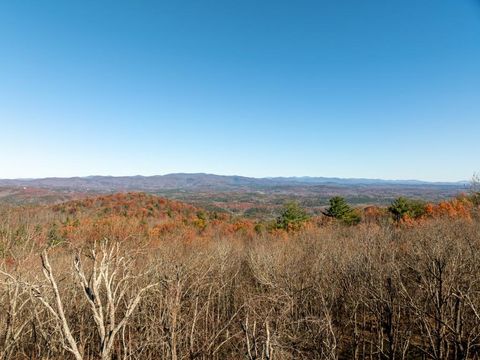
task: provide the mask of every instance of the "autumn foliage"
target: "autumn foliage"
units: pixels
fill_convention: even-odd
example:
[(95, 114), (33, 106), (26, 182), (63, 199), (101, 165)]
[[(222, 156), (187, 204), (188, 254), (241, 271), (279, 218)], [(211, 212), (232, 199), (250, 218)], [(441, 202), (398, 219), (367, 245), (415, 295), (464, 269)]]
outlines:
[(82, 199), (49, 206), (0, 207), (0, 359), (250, 359), (478, 359), (480, 355), (480, 285), (480, 223), (476, 207), (467, 195), (435, 204), (425, 204), (421, 215), (394, 218), (387, 207), (371, 206), (355, 210), (362, 218), (358, 224), (352, 225), (334, 217), (311, 214), (292, 203), (270, 221), (243, 218), (141, 193), (126, 193)]

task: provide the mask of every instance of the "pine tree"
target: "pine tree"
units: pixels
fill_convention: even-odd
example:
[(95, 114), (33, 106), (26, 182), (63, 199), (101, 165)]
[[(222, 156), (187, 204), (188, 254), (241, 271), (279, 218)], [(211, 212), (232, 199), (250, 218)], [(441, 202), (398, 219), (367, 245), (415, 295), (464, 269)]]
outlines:
[(276, 227), (286, 230), (296, 230), (300, 228), (310, 217), (306, 211), (296, 202), (288, 202), (284, 207), (280, 215), (276, 221)]
[(403, 197), (398, 197), (400, 198), (395, 199), (392, 203), (388, 209), (393, 215), (396, 221), (399, 221), (406, 216), (415, 219), (420, 217), (425, 214), (425, 208), (426, 204), (422, 201), (416, 200), (410, 200)]
[(330, 205), (325, 214), (326, 215), (342, 221), (343, 222), (348, 225), (354, 225), (359, 223), (361, 219), (359, 214), (353, 209), (349, 206), (344, 198), (339, 196), (334, 196), (336, 197), (331, 198), (329, 202)]

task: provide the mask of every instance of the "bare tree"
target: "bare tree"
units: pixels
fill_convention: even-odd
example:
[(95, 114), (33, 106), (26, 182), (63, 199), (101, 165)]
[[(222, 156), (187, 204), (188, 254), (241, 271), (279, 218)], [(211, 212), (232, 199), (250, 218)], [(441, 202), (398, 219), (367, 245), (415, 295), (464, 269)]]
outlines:
[[(111, 359), (116, 339), (125, 328), (130, 318), (138, 306), (145, 292), (158, 284), (157, 282), (152, 282), (142, 285), (143, 273), (135, 274), (134, 263), (134, 257), (121, 254), (119, 243), (109, 247), (108, 242), (104, 242), (98, 248), (95, 244), (88, 252), (88, 256), (76, 255), (73, 262), (73, 270), (83, 297), (87, 304), (96, 327), (99, 346), (98, 352), (101, 359), (106, 360)], [(62, 340), (62, 346), (78, 360), (84, 359), (79, 342), (74, 336), (75, 330), (69, 322), (67, 310), (64, 305), (64, 300), (46, 250), (41, 255), (43, 275), (47, 282), (47, 286), (29, 285), (35, 296), (48, 312), (59, 330)], [(82, 259), (89, 261), (88, 267), (84, 267)]]
[(480, 173), (476, 173), (472, 176), (471, 183), (471, 193), (473, 201), (476, 206), (480, 206)]
[(31, 305), (27, 289), (23, 286), (19, 280), (1, 270), (0, 273), (6, 277), (2, 284), (3, 291), (0, 296), (1, 304), (5, 305), (1, 311), (0, 320), (0, 359), (5, 360), (11, 358), (17, 346), (25, 329), (32, 319), (31, 312), (24, 311)]
[(89, 252), (91, 262), (90, 271), (85, 270), (80, 255), (76, 256), (74, 262), (75, 271), (83, 291), (84, 299), (88, 302), (98, 333), (100, 345), (100, 355), (102, 360), (107, 360), (111, 358), (115, 340), (120, 331), (124, 329), (128, 321), (140, 302), (144, 293), (159, 283), (149, 283), (143, 286), (138, 286), (138, 281), (142, 278), (142, 274), (133, 273), (134, 257), (121, 254), (119, 244), (108, 246), (108, 242), (103, 242), (98, 252), (96, 244)]
[(46, 250), (44, 250), (41, 255), (43, 272), (44, 276), (49, 283), (50, 289), (53, 293), (53, 300), (51, 300), (40, 291), (38, 287), (32, 287), (36, 292), (36, 296), (44, 306), (52, 315), (57, 324), (61, 329), (61, 333), (66, 341), (62, 341), (63, 347), (73, 355), (76, 360), (82, 360), (83, 358), (76, 341), (72, 333), (72, 331), (67, 319), (61, 295)]

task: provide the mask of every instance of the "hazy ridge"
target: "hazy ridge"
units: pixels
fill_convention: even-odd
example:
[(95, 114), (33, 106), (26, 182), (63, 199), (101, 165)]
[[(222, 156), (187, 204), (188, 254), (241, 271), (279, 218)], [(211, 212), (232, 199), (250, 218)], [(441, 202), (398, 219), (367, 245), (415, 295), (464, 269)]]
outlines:
[(315, 177), (279, 177), (257, 178), (241, 176), (231, 176), (200, 173), (177, 173), (173, 174), (148, 176), (93, 176), (64, 178), (58, 177), (31, 179), (0, 179), (0, 186), (17, 186), (56, 189), (88, 190), (93, 191), (118, 191), (127, 190), (150, 191), (173, 189), (204, 190), (230, 190), (269, 188), (283, 186), (310, 186), (327, 185), (350, 186), (407, 186), (463, 188), (467, 185), (467, 181), (451, 182), (431, 182), (416, 180), (392, 180), (357, 178)]

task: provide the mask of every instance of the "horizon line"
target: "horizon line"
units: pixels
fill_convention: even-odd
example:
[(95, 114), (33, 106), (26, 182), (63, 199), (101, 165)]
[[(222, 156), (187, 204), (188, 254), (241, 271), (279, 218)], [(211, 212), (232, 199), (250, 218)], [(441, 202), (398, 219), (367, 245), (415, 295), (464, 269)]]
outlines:
[(95, 177), (113, 178), (132, 177), (142, 177), (146, 178), (151, 177), (160, 177), (172, 175), (202, 175), (226, 177), (238, 177), (254, 179), (263, 179), (267, 180), (278, 179), (327, 179), (350, 180), (365, 180), (376, 181), (399, 182), (412, 182), (435, 183), (451, 183), (453, 184), (468, 183), (472, 182), (466, 179), (456, 180), (431, 180), (415, 179), (411, 178), (407, 179), (391, 178), (350, 177), (330, 176), (300, 175), (287, 176), (283, 175), (277, 176), (252, 176), (233, 174), (220, 174), (205, 172), (172, 172), (170, 173), (147, 175), (138, 174), (130, 175), (103, 175), (95, 174), (85, 175), (63, 176), (26, 177), (8, 178), (0, 177), (0, 181), (30, 181), (35, 180), (58, 179), (90, 178)]

